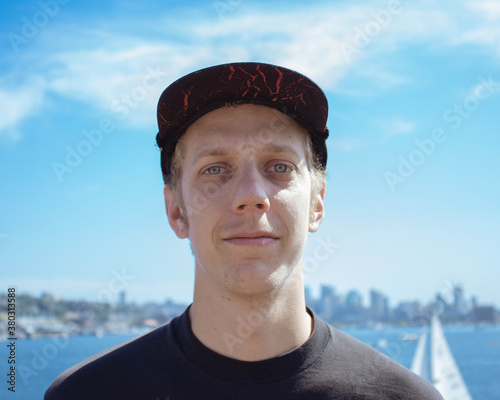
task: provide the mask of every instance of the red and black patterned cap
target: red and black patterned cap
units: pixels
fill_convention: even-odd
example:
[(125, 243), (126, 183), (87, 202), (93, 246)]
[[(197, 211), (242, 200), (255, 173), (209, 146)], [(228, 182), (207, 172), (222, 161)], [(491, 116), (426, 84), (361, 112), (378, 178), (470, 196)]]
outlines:
[(241, 62), (214, 66), (196, 71), (179, 79), (166, 88), (160, 97), (157, 111), (159, 131), (156, 140), (162, 152), (161, 161), (164, 178), (170, 175), (170, 164), (177, 142), (189, 125), (205, 114), (230, 102), (257, 104), (272, 107), (286, 114), (307, 129), (311, 136), (314, 149), (320, 163), (326, 167), (327, 156), (326, 141), (329, 134), (326, 124), (328, 113), (328, 104), (325, 94), (316, 84), (304, 75), (289, 69), (269, 64), (252, 62)]

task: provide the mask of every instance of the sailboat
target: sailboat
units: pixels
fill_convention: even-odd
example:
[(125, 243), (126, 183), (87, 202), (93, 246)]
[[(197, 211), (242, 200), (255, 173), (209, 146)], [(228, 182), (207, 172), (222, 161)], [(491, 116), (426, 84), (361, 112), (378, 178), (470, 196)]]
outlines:
[(411, 367), (411, 370), (418, 375), (431, 382), (441, 394), (445, 400), (473, 400), (463, 379), (444, 335), (440, 321), (437, 315), (433, 315), (431, 322), (430, 333), (431, 344), (430, 345), (430, 352), (431, 358), (429, 364), (427, 346), (428, 329), (426, 326), (419, 339)]

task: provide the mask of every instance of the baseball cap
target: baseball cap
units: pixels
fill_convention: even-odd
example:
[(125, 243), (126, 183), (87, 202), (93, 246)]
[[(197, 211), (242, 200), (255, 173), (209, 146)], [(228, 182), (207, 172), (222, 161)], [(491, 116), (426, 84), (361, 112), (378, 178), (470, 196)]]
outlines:
[(171, 161), (178, 140), (189, 126), (200, 117), (229, 103), (245, 103), (269, 106), (282, 112), (292, 118), (309, 132), (315, 153), (321, 165), (326, 167), (327, 155), (326, 140), (329, 134), (326, 124), (328, 115), (328, 104), (325, 94), (312, 80), (297, 72), (280, 66), (257, 62), (239, 62), (213, 66), (196, 71), (182, 77), (170, 85), (163, 91), (158, 103), (157, 114), (159, 131), (156, 140), (161, 152), (161, 164), (164, 177), (169, 177)]

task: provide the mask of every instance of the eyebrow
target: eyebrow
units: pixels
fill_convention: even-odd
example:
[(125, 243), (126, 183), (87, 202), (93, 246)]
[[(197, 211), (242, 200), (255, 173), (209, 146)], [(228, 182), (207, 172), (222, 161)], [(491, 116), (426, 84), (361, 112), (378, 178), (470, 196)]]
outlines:
[[(225, 148), (207, 148), (199, 151), (194, 157), (193, 164), (195, 164), (201, 159), (207, 157), (222, 157), (234, 154), (234, 150), (229, 149)], [(271, 143), (265, 145), (263, 149), (262, 153), (273, 153), (278, 154), (285, 153), (289, 153), (293, 154), (296, 158), (302, 158), (299, 154), (293, 147), (286, 145), (279, 145)]]
[(192, 164), (196, 164), (200, 159), (207, 157), (216, 157), (227, 156), (229, 153), (226, 149), (218, 148), (209, 149), (211, 148), (207, 149), (204, 149), (198, 152), (195, 156)]

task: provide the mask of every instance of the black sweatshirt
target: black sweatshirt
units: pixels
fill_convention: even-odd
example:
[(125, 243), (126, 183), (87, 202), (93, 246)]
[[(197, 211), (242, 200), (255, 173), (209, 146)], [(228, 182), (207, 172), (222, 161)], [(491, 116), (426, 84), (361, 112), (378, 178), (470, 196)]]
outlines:
[(309, 310), (314, 319), (314, 329), (312, 335), (300, 348), (281, 356), (263, 361), (251, 362), (240, 361), (223, 356), (207, 348), (193, 335), (187, 311), (170, 322), (140, 337), (105, 351), (69, 369), (55, 380), (45, 394), (45, 400), (212, 400), (244, 400), (279, 399), (294, 400), (359, 399), (430, 400), (442, 398), (431, 384), (417, 376), (390, 358), (322, 321)]

